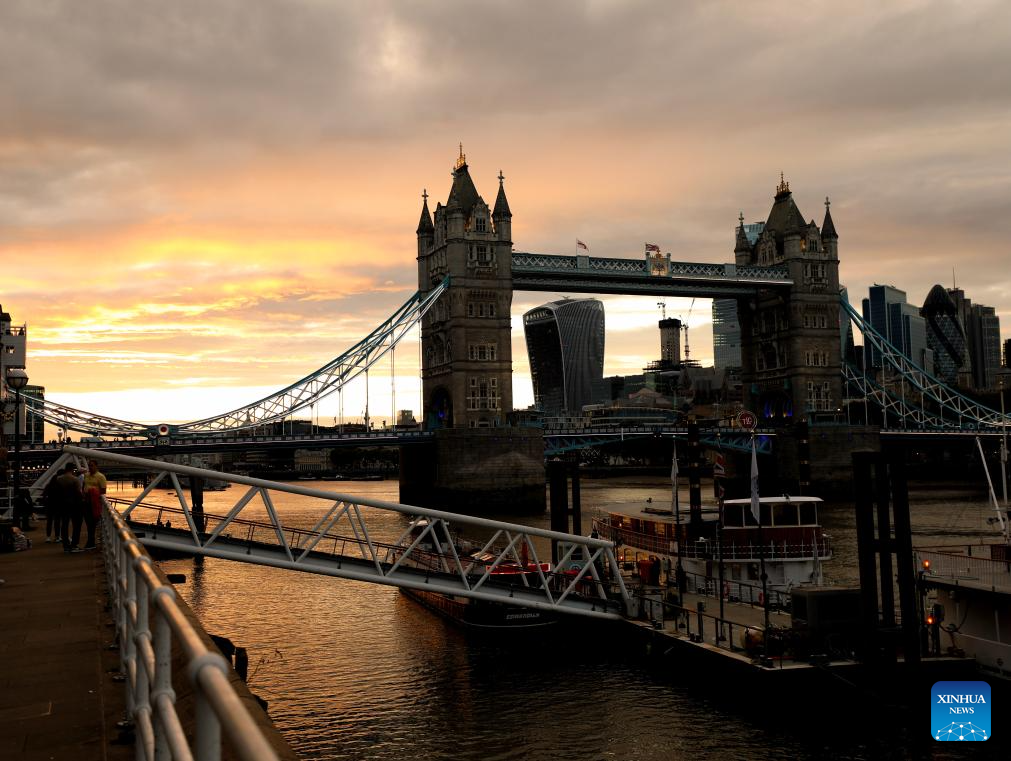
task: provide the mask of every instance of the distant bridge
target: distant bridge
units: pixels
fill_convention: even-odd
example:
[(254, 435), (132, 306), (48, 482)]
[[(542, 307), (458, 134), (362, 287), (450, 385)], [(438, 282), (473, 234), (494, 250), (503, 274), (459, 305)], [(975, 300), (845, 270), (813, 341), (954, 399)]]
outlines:
[[(195, 436), (154, 440), (129, 439), (104, 442), (82, 442), (72, 446), (90, 451), (110, 451), (137, 457), (191, 453), (314, 448), (401, 446), (431, 441), (436, 437), (433, 431), (405, 430), (346, 433), (322, 433), (275, 435), (253, 435), (249, 433), (236, 433), (226, 436)], [(567, 452), (613, 445), (637, 440), (687, 438), (688, 427), (673, 425), (612, 425), (604, 427), (571, 425), (565, 426), (548, 426), (543, 429), (546, 458)], [(751, 452), (751, 435), (738, 427), (703, 428), (700, 432), (700, 443), (707, 448)], [(50, 459), (64, 449), (58, 444), (47, 444), (23, 449), (25, 457)], [(756, 430), (756, 448), (761, 455), (772, 452), (773, 429)]]

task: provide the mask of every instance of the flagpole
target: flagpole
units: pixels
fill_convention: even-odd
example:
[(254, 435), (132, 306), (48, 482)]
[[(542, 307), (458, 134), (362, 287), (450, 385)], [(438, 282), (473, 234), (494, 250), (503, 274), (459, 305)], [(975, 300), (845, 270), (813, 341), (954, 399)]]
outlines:
[(671, 475), (673, 503), (673, 511), (675, 518), (677, 552), (675, 570), (675, 578), (678, 590), (679, 604), (683, 606), (684, 602), (684, 592), (685, 580), (682, 563), (682, 544), (678, 486), (678, 472), (676, 442), (676, 435), (673, 439), (673, 450)]
[(752, 431), (751, 438), (752, 450), (751, 489), (752, 512), (758, 522), (758, 538), (760, 558), (760, 576), (762, 587), (762, 600), (764, 616), (763, 649), (763, 665), (767, 665), (768, 659), (770, 618), (767, 584), (767, 575), (765, 565), (765, 549), (762, 530), (763, 526), (761, 512), (756, 448), (754, 431)]
[[(722, 484), (718, 482), (717, 490), (719, 514), (717, 527), (718, 541), (718, 559), (719, 607), (720, 626), (717, 640), (722, 640), (724, 636), (724, 590), (725, 577), (724, 570), (724, 550), (723, 546), (724, 530), (724, 492)], [(719, 432), (717, 432), (718, 453), (721, 453)]]

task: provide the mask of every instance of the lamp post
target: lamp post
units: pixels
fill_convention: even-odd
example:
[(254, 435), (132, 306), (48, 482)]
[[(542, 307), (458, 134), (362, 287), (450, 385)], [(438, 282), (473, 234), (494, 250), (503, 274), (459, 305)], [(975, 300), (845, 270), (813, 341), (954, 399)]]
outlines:
[[(21, 428), (20, 419), (21, 404), (20, 399), (22, 389), (28, 384), (28, 377), (26, 371), (20, 368), (8, 368), (6, 375), (7, 386), (15, 391), (15, 460), (13, 497), (17, 506), (21, 483), (21, 466), (20, 443)], [(27, 524), (27, 517), (25, 517), (25, 524)]]

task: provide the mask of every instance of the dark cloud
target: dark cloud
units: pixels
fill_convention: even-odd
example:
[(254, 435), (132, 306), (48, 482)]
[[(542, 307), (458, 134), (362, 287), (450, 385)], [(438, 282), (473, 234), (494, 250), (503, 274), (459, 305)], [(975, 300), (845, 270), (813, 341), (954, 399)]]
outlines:
[[(132, 237), (205, 237), (153, 260), (164, 283), (150, 297), (155, 304), (179, 301), (181, 283), (213, 289), (215, 277), (249, 289), (255, 299), (222, 302), (214, 319), (260, 325), (276, 320), (326, 320), (347, 309), (365, 326), (383, 318), (406, 294), (369, 290), (389, 281), (393, 288), (412, 289), (417, 195), (423, 186), (444, 202), (456, 140), (465, 141), (480, 191), (491, 201), (496, 169), (505, 168), (518, 249), (566, 254), (580, 236), (600, 255), (639, 255), (642, 240), (656, 240), (681, 260), (728, 260), (738, 209), (751, 221), (766, 217), (779, 171), (785, 171), (804, 215), (820, 223), (828, 194), (841, 237), (842, 273), (855, 299), (875, 280), (890, 280), (919, 301), (935, 281), (949, 282), (952, 263), (969, 295), (997, 305), (1011, 329), (1011, 276), (1007, 276), (1006, 240), (1011, 239), (1011, 95), (1011, 6), (1001, 2), (683, 3), (619, 0), (420, 3), (304, 0), (93, 0), (10, 0), (0, 10), (0, 251), (69, 262), (74, 278), (43, 281), (26, 269), (18, 297), (48, 317), (74, 296), (74, 282), (97, 272), (93, 298), (126, 304), (132, 287), (156, 282), (139, 273), (121, 283)], [(255, 273), (216, 260), (207, 251), (227, 242), (269, 241), (254, 259), (278, 285), (267, 299)], [(333, 266), (307, 260), (305, 238), (333, 243)], [(211, 261), (212, 271), (187, 269)]]

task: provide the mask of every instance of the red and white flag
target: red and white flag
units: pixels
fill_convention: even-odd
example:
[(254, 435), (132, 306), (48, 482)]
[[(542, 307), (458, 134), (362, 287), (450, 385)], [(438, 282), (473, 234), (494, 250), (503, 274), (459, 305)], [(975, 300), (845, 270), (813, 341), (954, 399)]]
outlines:
[(577, 247), (588, 251), (588, 246), (582, 241), (578, 239), (577, 239), (576, 243)]
[(658, 245), (651, 243), (645, 243), (645, 250), (648, 252), (653, 252), (660, 253), (660, 248)]

